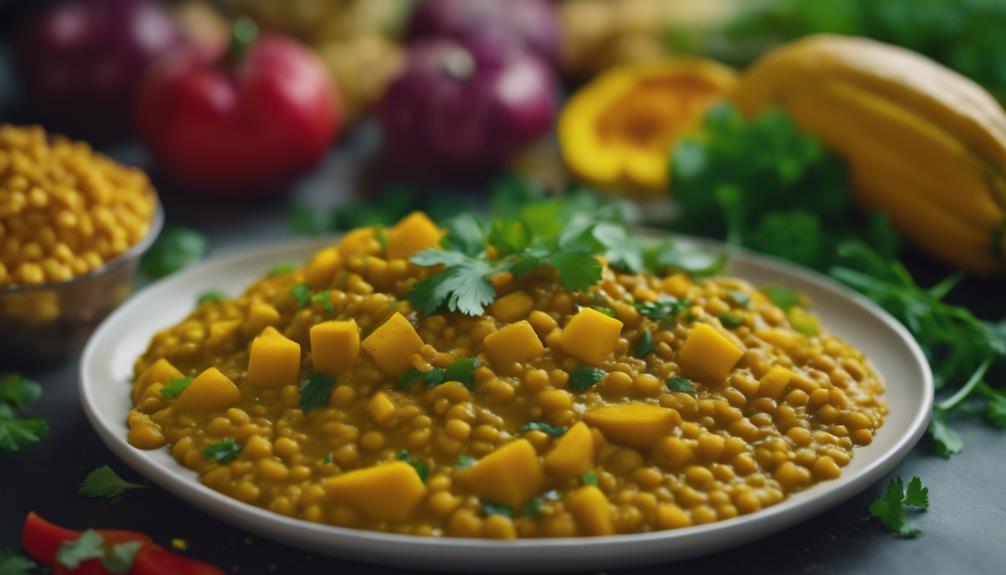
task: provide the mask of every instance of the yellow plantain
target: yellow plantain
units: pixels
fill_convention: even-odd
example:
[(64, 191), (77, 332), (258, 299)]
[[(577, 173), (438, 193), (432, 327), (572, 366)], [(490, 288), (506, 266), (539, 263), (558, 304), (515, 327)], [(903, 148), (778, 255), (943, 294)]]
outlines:
[(886, 211), (897, 229), (920, 248), (954, 265), (974, 271), (989, 272), (1006, 268), (1006, 113), (994, 98), (974, 82), (913, 51), (862, 38), (821, 35), (786, 44), (768, 53), (744, 73), (733, 97), (739, 109), (749, 117), (773, 107), (786, 110), (801, 129), (814, 135), (849, 162), (857, 202), (865, 208)]

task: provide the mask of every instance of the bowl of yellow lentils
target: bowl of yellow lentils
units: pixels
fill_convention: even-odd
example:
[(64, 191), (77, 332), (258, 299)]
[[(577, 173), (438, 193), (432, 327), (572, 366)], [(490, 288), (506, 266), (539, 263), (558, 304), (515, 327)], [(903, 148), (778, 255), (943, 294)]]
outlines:
[(41, 362), (59, 359), (78, 350), (94, 328), (129, 295), (139, 258), (159, 234), (163, 218), (154, 188), (142, 170), (120, 164), (90, 148), (88, 144), (48, 134), (41, 128), (0, 125), (0, 325), (0, 361)]

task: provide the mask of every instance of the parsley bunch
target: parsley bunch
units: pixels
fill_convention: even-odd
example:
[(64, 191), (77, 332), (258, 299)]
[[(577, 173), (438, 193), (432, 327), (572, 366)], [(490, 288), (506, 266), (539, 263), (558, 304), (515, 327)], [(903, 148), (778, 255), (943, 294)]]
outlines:
[(15, 453), (27, 446), (37, 443), (48, 434), (48, 425), (44, 419), (37, 417), (21, 417), (18, 413), (42, 396), (41, 386), (36, 382), (15, 373), (0, 377), (0, 450), (11, 453)]

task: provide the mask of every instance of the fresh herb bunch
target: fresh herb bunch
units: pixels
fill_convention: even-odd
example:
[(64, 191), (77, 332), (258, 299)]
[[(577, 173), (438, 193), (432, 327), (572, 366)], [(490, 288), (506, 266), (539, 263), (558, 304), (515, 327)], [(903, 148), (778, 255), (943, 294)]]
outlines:
[(1006, 37), (1001, 32), (1006, 26), (1006, 4), (998, 0), (883, 0), (831, 0), (824, 2), (808, 2), (804, 0), (775, 0), (768, 2), (751, 3), (751, 9), (744, 12), (729, 26), (726, 35), (728, 43), (763, 49), (773, 44), (815, 33), (831, 33), (868, 37), (909, 48), (926, 55), (982, 84), (1000, 98), (1006, 97), (1006, 70), (996, 59), (985, 56), (1006, 51)]
[[(949, 425), (951, 415), (963, 406), (976, 404), (991, 424), (1006, 428), (1006, 392), (983, 381), (986, 371), (1006, 362), (1006, 323), (997, 325), (979, 319), (965, 308), (948, 304), (942, 300), (962, 276), (957, 273), (929, 288), (920, 287), (897, 257), (900, 240), (883, 215), (857, 213), (852, 206), (847, 168), (812, 137), (799, 132), (790, 118), (781, 111), (769, 112), (748, 122), (731, 106), (719, 106), (707, 113), (703, 137), (686, 140), (674, 149), (671, 160), (672, 187), (682, 209), (677, 229), (724, 238), (731, 242), (825, 272), (872, 299), (905, 325), (922, 347), (935, 374), (937, 389), (960, 388), (956, 394), (937, 404), (929, 430), (938, 454), (947, 458), (963, 449), (963, 442)], [(785, 308), (799, 304), (798, 296), (770, 287), (772, 299)], [(804, 326), (811, 333), (815, 326)]]
[(871, 515), (880, 519), (887, 529), (905, 538), (916, 538), (921, 532), (918, 528), (913, 527), (907, 514), (907, 510), (927, 510), (929, 506), (928, 488), (924, 487), (919, 477), (913, 477), (907, 485), (907, 489), (900, 477), (896, 477), (890, 481), (883, 495), (872, 502), (869, 509)]
[(16, 453), (25, 447), (41, 441), (48, 434), (48, 425), (44, 419), (37, 417), (21, 417), (19, 413), (42, 396), (42, 388), (38, 383), (19, 374), (0, 375), (0, 450), (10, 453)]

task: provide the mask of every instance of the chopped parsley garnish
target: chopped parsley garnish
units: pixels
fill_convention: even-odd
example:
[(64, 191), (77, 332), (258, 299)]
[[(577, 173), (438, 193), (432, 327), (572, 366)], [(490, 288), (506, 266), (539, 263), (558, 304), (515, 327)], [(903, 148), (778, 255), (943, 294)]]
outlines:
[(172, 380), (161, 389), (161, 396), (165, 399), (175, 399), (192, 384), (193, 379), (189, 377), (185, 377), (181, 378), (177, 378)]
[(242, 446), (232, 439), (228, 438), (219, 443), (207, 445), (202, 451), (202, 455), (205, 460), (220, 463), (226, 463), (236, 458), (242, 452)]
[(676, 317), (689, 306), (689, 301), (675, 298), (668, 296), (652, 301), (646, 302), (638, 302), (634, 304), (637, 310), (643, 315), (650, 319), (658, 322), (673, 319)]
[(328, 291), (322, 291), (311, 295), (311, 301), (320, 304), (323, 310), (328, 314), (335, 314), (335, 309), (331, 301), (330, 296)]
[(666, 380), (666, 386), (670, 391), (686, 393), (692, 395), (696, 395), (696, 390), (694, 385), (689, 379), (682, 376), (675, 375)]
[(306, 379), (300, 389), (300, 408), (306, 413), (313, 409), (327, 404), (336, 383), (332, 377), (320, 372), (312, 372)]
[(617, 319), (617, 315), (615, 311), (608, 307), (602, 306), (592, 306), (593, 309), (598, 312), (613, 318)]
[(562, 426), (552, 425), (546, 422), (533, 421), (525, 424), (521, 429), (522, 432), (535, 431), (540, 431), (548, 435), (555, 437), (559, 437), (566, 433), (568, 427)]
[(542, 507), (546, 501), (554, 501), (558, 500), (560, 496), (558, 491), (554, 490), (550, 490), (542, 494), (531, 499), (522, 509), (522, 515), (533, 518), (539, 518), (543, 516)]
[(584, 392), (598, 383), (605, 377), (606, 372), (598, 368), (587, 365), (580, 365), (573, 369), (569, 377), (568, 383), (570, 388), (576, 392)]
[(200, 306), (206, 303), (219, 303), (228, 297), (224, 293), (218, 290), (210, 290), (199, 295), (197, 299), (197, 306)]
[(743, 325), (743, 317), (737, 314), (731, 313), (724, 313), (719, 315), (719, 320), (724, 327), (728, 329), (735, 329)]
[(332, 453), (326, 453), (322, 458), (322, 463), (327, 465), (331, 465), (333, 462), (333, 457)]
[(296, 264), (290, 263), (283, 263), (275, 266), (268, 271), (266, 275), (269, 278), (274, 278), (294, 272), (297, 268)]
[(421, 481), (425, 483), (429, 476), (430, 471), (427, 463), (421, 460), (414, 458), (407, 450), (403, 449), (396, 453), (396, 459), (407, 463), (414, 468)]
[(311, 305), (312, 297), (310, 287), (304, 283), (300, 283), (291, 287), (290, 293), (300, 308), (306, 308)]
[(430, 387), (434, 387), (444, 382), (446, 373), (444, 369), (438, 368), (434, 368), (427, 372), (423, 372), (415, 368), (411, 368), (400, 375), (398, 385), (399, 389), (407, 390), (417, 383), (424, 383)]
[(920, 530), (911, 526), (907, 510), (925, 510), (929, 508), (928, 488), (924, 487), (919, 477), (913, 477), (909, 482), (906, 490), (901, 477), (895, 477), (889, 483), (883, 496), (873, 501), (868, 509), (872, 516), (879, 518), (887, 529), (905, 538), (915, 538), (920, 534)]
[(475, 380), (474, 375), (475, 371), (479, 366), (479, 360), (476, 356), (475, 357), (460, 358), (453, 361), (446, 369), (443, 376), (443, 381), (457, 381), (461, 383), (466, 387), (470, 389), (474, 389)]
[(462, 454), (458, 456), (458, 460), (454, 468), (460, 469), (464, 469), (470, 467), (476, 463), (476, 459), (470, 455), (466, 454)]
[(583, 473), (580, 478), (581, 482), (585, 485), (597, 486), (598, 481), (598, 473), (594, 470), (590, 470)]
[(490, 501), (484, 501), (482, 504), (482, 508), (483, 514), (487, 517), (494, 515), (499, 515), (507, 517), (512, 517), (513, 513), (512, 508), (504, 504)]
[(102, 497), (114, 503), (121, 499), (122, 495), (129, 490), (146, 489), (146, 485), (134, 483), (124, 480), (113, 469), (106, 465), (95, 469), (87, 475), (79, 489), (79, 494), (89, 497)]
[(634, 352), (637, 357), (644, 358), (655, 350), (656, 345), (653, 338), (652, 333), (648, 330), (643, 330), (637, 339), (634, 345)]
[(42, 394), (42, 387), (36, 382), (26, 378), (19, 374), (9, 374), (0, 378), (0, 449), (13, 454), (25, 447), (41, 441), (48, 433), (48, 425), (44, 419), (36, 417), (25, 418), (19, 416), (18, 412), (24, 409), (39, 398)]

